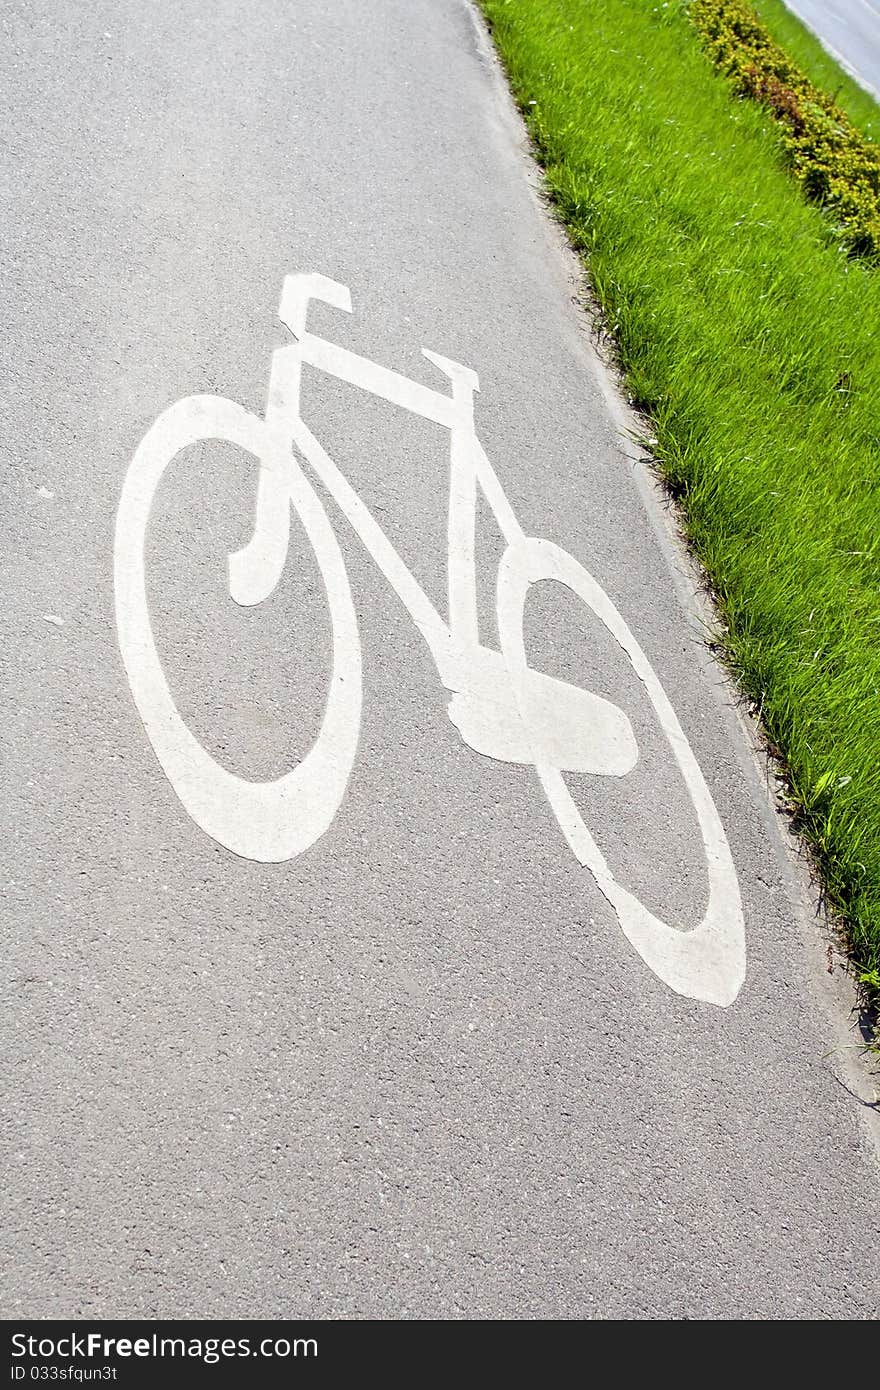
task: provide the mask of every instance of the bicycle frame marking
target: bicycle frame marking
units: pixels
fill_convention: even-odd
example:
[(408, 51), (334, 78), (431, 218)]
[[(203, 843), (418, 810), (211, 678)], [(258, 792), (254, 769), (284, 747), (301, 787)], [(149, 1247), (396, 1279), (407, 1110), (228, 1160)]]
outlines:
[[(455, 694), (449, 714), (465, 741), (486, 755), (531, 766), (535, 761), (535, 740), (567, 770), (623, 775), (634, 767), (639, 752), (627, 717), (609, 701), (546, 677), (535, 673), (529, 678), (534, 688), (531, 738), (527, 737), (508, 682), (502, 656), (479, 643), (474, 553), (477, 486), (481, 487), (508, 545), (523, 542), (525, 535), (475, 434), (472, 398), (479, 385), (475, 373), (431, 351), (423, 354), (452, 381), (453, 395), (446, 396), (306, 332), (302, 301), (319, 298), (350, 311), (350, 300), (320, 276), (287, 277), (279, 314), (298, 341), (274, 353), (266, 420), (273, 433), (292, 442), (338, 506), (423, 635), (444, 686)], [(451, 438), (448, 574), (449, 624), (445, 623), (365, 505), (301, 418), (299, 395), (303, 363), (449, 429)], [(258, 491), (254, 540), (231, 559), (231, 591), (240, 602), (263, 601), (277, 584), (287, 556), (287, 528), (275, 526), (275, 518), (289, 518), (285, 479), (263, 470)], [(252, 593), (236, 581), (253, 567), (261, 574), (261, 585)], [(574, 705), (567, 729), (559, 730), (560, 711)], [(573, 724), (579, 723), (580, 748), (572, 749)]]
[[(680, 724), (640, 646), (605, 592), (574, 558), (551, 543), (526, 536), (475, 433), (473, 398), (479, 383), (471, 370), (424, 349), (424, 356), (451, 381), (452, 395), (445, 395), (306, 331), (308, 301), (315, 298), (350, 313), (349, 290), (317, 274), (286, 278), (278, 314), (296, 340), (273, 353), (265, 419), (250, 415), (232, 401), (202, 396), (185, 398), (160, 416), (137, 451), (127, 474), (117, 520), (115, 563), (117, 621), (123, 658), (138, 709), (161, 764), (189, 814), (210, 835), (239, 855), (271, 863), (295, 857), (324, 834), (341, 805), (357, 749), (361, 711), (361, 658), (358, 626), (342, 554), (325, 509), (298, 464), (294, 448), (329, 493), (412, 618), (432, 654), (440, 678), (452, 695), (447, 713), (465, 743), (483, 755), (533, 767), (568, 845), (612, 906), (624, 933), (651, 969), (677, 992), (723, 1006), (733, 1001), (744, 978), (745, 947), (737, 878), (721, 820)], [(287, 559), (291, 506), (298, 511), (318, 561), (326, 589), (333, 634), (333, 666), (324, 718), (316, 743), (298, 766), (272, 783), (250, 783), (213, 762), (179, 718), (156, 651), (147, 607), (143, 552), (150, 506), (165, 467), (185, 445), (210, 438), (231, 439), (260, 460), (253, 537), (229, 558), (229, 592), (238, 604), (257, 605), (274, 591)], [(565, 770), (624, 776), (636, 765), (638, 749), (629, 719), (613, 702), (528, 667), (523, 638), (524, 605), (531, 585), (546, 579), (566, 585), (593, 611), (623, 649), (645, 689), (695, 807), (709, 870), (709, 905), (702, 923), (686, 933), (662, 922), (617, 881), (584, 823), (564, 780)], [(449, 622), (444, 621), (375, 519), (300, 416), (300, 384), (304, 363), (442, 426), (450, 431), (450, 480), (447, 544)], [(501, 652), (480, 644), (476, 594), (475, 533), (478, 486), (491, 506), (507, 546), (499, 568), (496, 600)]]

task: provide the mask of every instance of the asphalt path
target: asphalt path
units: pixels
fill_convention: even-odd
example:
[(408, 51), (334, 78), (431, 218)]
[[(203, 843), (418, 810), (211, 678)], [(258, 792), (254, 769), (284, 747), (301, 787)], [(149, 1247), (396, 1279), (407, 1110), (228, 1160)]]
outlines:
[[(2, 590), (4, 797), (4, 1316), (867, 1318), (877, 1313), (879, 1184), (869, 1082), (856, 1067), (849, 991), (826, 967), (826, 943), (729, 687), (702, 640), (705, 613), (671, 519), (625, 432), (629, 419), (594, 351), (573, 265), (540, 203), (524, 140), (471, 7), (463, 0), (243, 0), (1, 4), (3, 297)], [(240, 403), (234, 422), (264, 414), (272, 352), (298, 340), (277, 318), (285, 275), (319, 274), (351, 289), (352, 313), (317, 302), (307, 310), (311, 332), (447, 397), (453, 388), (422, 347), (478, 372), (475, 431), (524, 535), (547, 538), (590, 572), (635, 636), (682, 725), (678, 740), (614, 631), (564, 582), (536, 582), (526, 598), (528, 668), (606, 701), (590, 706), (620, 760), (635, 739), (636, 767), (544, 773), (554, 795), (570, 794), (609, 868), (603, 889), (570, 850), (528, 755), (490, 756), (475, 743), (567, 738), (558, 684), (531, 713), (514, 710), (511, 644), (494, 584), (504, 548), (496, 509), (480, 496), (475, 569), (482, 652), (454, 678), (400, 599), (407, 572), (444, 615), (450, 436), (415, 389), (413, 411), (305, 365), (301, 415), (402, 559), (392, 584), (326, 487), (309, 474), (343, 558), (359, 636), (348, 629), (338, 562), (312, 502), (294, 516), (289, 560), (271, 597), (246, 609), (230, 599), (226, 559), (252, 537), (257, 483), (291, 467), (266, 446), (263, 471), (238, 442), (193, 443), (172, 458), (153, 495), (144, 558), (151, 631), (174, 710), (152, 734), (185, 723), (206, 754), (168, 777), (144, 727), (160, 696), (123, 648), (136, 625), (138, 543), (126, 521), (113, 563), (116, 516), (138, 444), (167, 406), (199, 392)], [(676, 932), (702, 921), (711, 889), (697, 814), (672, 753), (687, 740), (727, 836), (712, 857), (732, 947), (693, 978), (738, 996), (726, 1006), (676, 991), (623, 934), (614, 883)], [(332, 743), (324, 777), (291, 808), (295, 826), (336, 812), (298, 855), (267, 863), (272, 807), (229, 813), (235, 798), (294, 769), (319, 736), (326, 703), (363, 669), (360, 738), (335, 807), (342, 742)], [(736, 892), (719, 867), (727, 846), (739, 877), (747, 958), (738, 990)], [(229, 791), (187, 813), (221, 766)], [(488, 671), (481, 703), (466, 693)]]
[(829, 53), (868, 91), (880, 100), (880, 5), (874, 0), (785, 0), (786, 5), (815, 33)]

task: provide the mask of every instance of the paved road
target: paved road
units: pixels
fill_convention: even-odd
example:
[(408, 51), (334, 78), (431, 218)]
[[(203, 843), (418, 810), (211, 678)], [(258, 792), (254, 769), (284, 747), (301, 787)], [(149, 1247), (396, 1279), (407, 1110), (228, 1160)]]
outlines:
[(857, 79), (862, 86), (880, 100), (880, 5), (874, 0), (785, 0), (786, 5), (816, 34), (826, 48), (849, 73)]
[[(602, 1316), (865, 1317), (876, 1313), (879, 1180), (865, 1106), (853, 1092), (846, 1015), (724, 679), (700, 642), (700, 614), (667, 516), (626, 444), (574, 298), (569, 264), (533, 193), (521, 138), (466, 0), (375, 0), (341, 0), (2, 5), (4, 336), (2, 613), (6, 828), (2, 894), (6, 946), (4, 1170), (6, 1315), (580, 1317)], [(524, 532), (549, 538), (593, 572), (633, 630), (667, 692), (720, 811), (742, 890), (749, 964), (737, 1001), (724, 1008), (673, 991), (626, 940), (608, 896), (622, 882), (657, 916), (691, 927), (704, 915), (709, 888), (695, 814), (647, 694), (618, 641), (564, 583), (537, 583), (527, 600), (525, 632), (530, 668), (602, 697), (595, 726), (636, 737), (641, 759), (626, 776), (570, 771), (566, 783), (610, 866), (604, 894), (568, 850), (532, 767), (475, 753), (448, 717), (436, 657), (334, 501), (319, 487), (346, 565), (360, 633), (364, 716), (348, 787), (331, 827), (297, 858), (270, 864), (229, 852), (189, 817), (147, 739), (121, 658), (114, 617), (113, 544), (118, 501), (136, 444), (167, 405), (194, 392), (216, 392), (262, 414), (272, 350), (296, 341), (275, 314), (289, 272), (319, 272), (351, 288), (354, 312), (312, 305), (313, 332), (448, 396), (451, 384), (419, 351), (425, 346), (480, 373), (476, 430)], [(229, 599), (225, 558), (251, 538), (258, 468), (237, 445), (194, 444), (173, 461), (155, 491), (146, 549), (147, 597), (159, 658), (179, 715), (230, 776), (270, 782), (301, 760), (320, 729), (332, 668), (326, 589), (300, 519), (282, 581), (265, 604), (243, 609)], [(435, 423), (305, 367), (302, 415), (401, 555), (438, 611), (444, 613), (449, 434)], [(481, 498), (476, 564), (482, 640), (498, 651), (494, 578), (503, 547), (493, 512)], [(352, 637), (336, 629), (334, 697), (354, 678)], [(331, 757), (319, 787), (292, 810), (319, 813), (339, 769)], [(234, 833), (262, 835), (259, 807)], [(502, 704), (511, 691), (500, 665), (491, 680)]]

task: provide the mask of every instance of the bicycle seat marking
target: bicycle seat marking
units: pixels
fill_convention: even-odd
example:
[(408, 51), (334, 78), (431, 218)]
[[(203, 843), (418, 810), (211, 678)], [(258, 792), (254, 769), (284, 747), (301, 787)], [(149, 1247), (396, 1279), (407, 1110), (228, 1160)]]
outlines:
[[(238, 856), (267, 863), (291, 860), (314, 844), (329, 827), (342, 803), (358, 747), (362, 701), (361, 650), (358, 623), (342, 551), (324, 505), (300, 459), (332, 497), (423, 636), (449, 698), (448, 714), (464, 742), (480, 754), (533, 768), (569, 847), (613, 908), (623, 933), (653, 973), (679, 994), (725, 1007), (735, 1000), (745, 976), (744, 927), (737, 876), (718, 812), (687, 738), (647, 658), (608, 595), (579, 562), (552, 542), (526, 536), (476, 435), (473, 406), (478, 377), (466, 367), (424, 349), (424, 355), (449, 381), (446, 395), (308, 332), (308, 305), (313, 298), (350, 313), (349, 289), (319, 274), (297, 274), (284, 280), (278, 315), (295, 339), (272, 355), (267, 408), (262, 419), (222, 396), (196, 395), (179, 400), (160, 415), (139, 445), (126, 474), (117, 517), (114, 550), (115, 609), (121, 651), (132, 694), (152, 747), (179, 800), (200, 829)], [(229, 593), (239, 605), (257, 605), (269, 597), (281, 578), (287, 556), (292, 507), (300, 519), (322, 573), (332, 630), (332, 667), (323, 719), (316, 741), (300, 763), (277, 779), (255, 783), (231, 773), (209, 755), (180, 718), (161, 665), (147, 609), (145, 543), (151, 508), (164, 471), (182, 449), (204, 440), (231, 441), (260, 461), (253, 535), (247, 546), (229, 556)], [(627, 713), (605, 698), (532, 669), (526, 659), (523, 631), (525, 601), (532, 586), (549, 578), (571, 589), (615, 638), (643, 686), (694, 806), (708, 869), (709, 901), (703, 920), (687, 931), (663, 922), (615, 878), (584, 822), (565, 781), (565, 771), (625, 777), (638, 761), (639, 749)], [(448, 622), (440, 615), (365, 505), (306, 425), (300, 414), (300, 378), (305, 363), (444, 427), (451, 437), (448, 525)], [(500, 652), (479, 641), (474, 536), (478, 486), (493, 512), (507, 545), (498, 570), (496, 595)]]

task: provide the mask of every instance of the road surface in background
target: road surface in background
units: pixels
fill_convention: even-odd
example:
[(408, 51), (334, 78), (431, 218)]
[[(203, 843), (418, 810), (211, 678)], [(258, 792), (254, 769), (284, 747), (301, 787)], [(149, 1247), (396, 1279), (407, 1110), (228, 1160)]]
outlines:
[(787, 7), (801, 19), (816, 35), (830, 54), (868, 91), (880, 101), (880, 5), (873, 0), (785, 0)]

